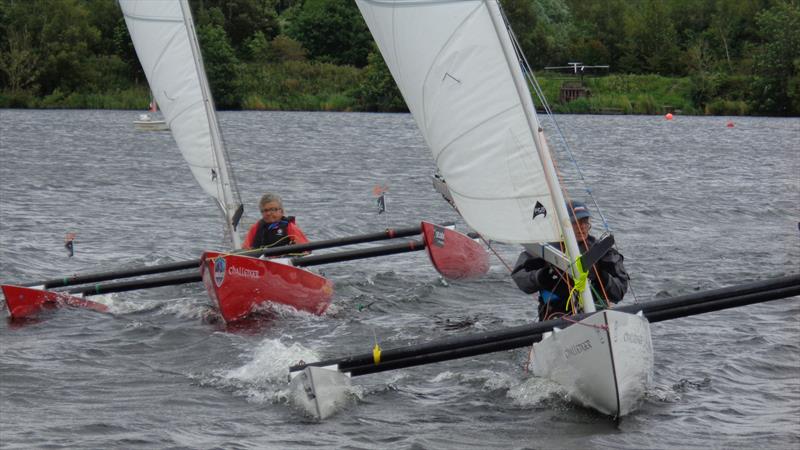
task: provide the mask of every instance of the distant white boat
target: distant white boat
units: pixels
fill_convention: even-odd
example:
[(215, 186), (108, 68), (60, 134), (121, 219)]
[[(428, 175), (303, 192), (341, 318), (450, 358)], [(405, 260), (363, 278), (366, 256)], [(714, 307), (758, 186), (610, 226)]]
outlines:
[(155, 119), (149, 114), (140, 114), (137, 119), (133, 122), (136, 130), (145, 131), (168, 131), (169, 127), (165, 120), (161, 120)]
[[(165, 131), (170, 129), (165, 120), (155, 119), (149, 114), (140, 114), (137, 120), (134, 121), (134, 125), (135, 129), (145, 131)], [(153, 114), (158, 112), (158, 105), (154, 97), (151, 94), (151, 100), (148, 111)]]

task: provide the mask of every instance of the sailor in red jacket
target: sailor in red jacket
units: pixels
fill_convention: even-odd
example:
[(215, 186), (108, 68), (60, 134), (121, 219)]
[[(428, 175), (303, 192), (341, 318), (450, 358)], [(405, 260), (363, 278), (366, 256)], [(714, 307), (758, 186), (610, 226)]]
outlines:
[(262, 218), (251, 226), (242, 245), (243, 249), (252, 249), (266, 247), (275, 247), (296, 244), (303, 244), (309, 241), (300, 228), (294, 223), (294, 217), (285, 217), (281, 197), (275, 194), (267, 193), (261, 197), (259, 204)]

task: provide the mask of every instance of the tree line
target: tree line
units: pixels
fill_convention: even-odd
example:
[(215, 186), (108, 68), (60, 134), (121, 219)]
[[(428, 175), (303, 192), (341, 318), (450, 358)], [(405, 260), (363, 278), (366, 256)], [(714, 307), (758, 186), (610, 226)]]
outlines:
[[(500, 0), (531, 67), (538, 73), (546, 67), (577, 61), (587, 65), (608, 65), (611, 81), (595, 84), (595, 90), (608, 87), (638, 106), (659, 102), (646, 92), (634, 97), (623, 87), (657, 77), (667, 80), (664, 97), (679, 90), (686, 108), (698, 113), (728, 113), (800, 116), (800, 7), (797, 0)], [(352, 0), (190, 0), (209, 78), (218, 107), (229, 109), (304, 109), (376, 111), (402, 111), (406, 108), (357, 8)], [(58, 107), (141, 108), (148, 89), (116, 0), (0, 0), (0, 107)]]

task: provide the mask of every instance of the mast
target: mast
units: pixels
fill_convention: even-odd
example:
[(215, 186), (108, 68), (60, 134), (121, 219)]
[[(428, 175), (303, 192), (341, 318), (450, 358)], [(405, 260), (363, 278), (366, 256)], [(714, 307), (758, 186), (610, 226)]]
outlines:
[[(557, 176), (550, 152), (545, 140), (543, 131), (536, 117), (532, 99), (527, 85), (520, 71), (519, 60), (511, 43), (502, 14), (496, 0), (487, 0), (485, 2), (490, 12), (490, 16), (499, 40), (502, 46), (505, 58), (508, 64), (520, 100), (523, 104), (523, 110), (531, 132), (533, 136), (536, 149), (543, 166), (546, 181), (549, 188), (560, 226), (568, 251), (570, 259), (573, 263), (573, 279), (577, 279), (578, 275), (574, 266), (574, 262), (580, 255), (578, 244), (572, 228), (565, 200)], [(595, 312), (594, 302), (590, 289), (585, 289), (581, 294), (583, 312)]]
[(189, 43), (194, 59), (211, 137), (211, 142), (217, 170), (212, 169), (208, 176), (212, 178), (218, 177), (219, 181), (217, 185), (218, 195), (218, 205), (221, 209), (225, 218), (226, 230), (229, 234), (234, 248), (241, 249), (241, 240), (237, 228), (239, 219), (243, 208), (237, 194), (234, 193), (235, 185), (230, 167), (228, 164), (226, 151), (223, 144), (215, 107), (204, 67), (188, 0), (180, 0), (180, 6), (183, 13), (184, 23), (187, 31)]

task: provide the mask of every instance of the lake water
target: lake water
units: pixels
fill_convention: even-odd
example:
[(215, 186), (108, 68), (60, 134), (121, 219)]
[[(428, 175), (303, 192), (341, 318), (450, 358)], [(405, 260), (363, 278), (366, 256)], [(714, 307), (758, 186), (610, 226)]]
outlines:
[[(639, 410), (617, 422), (568, 402), (557, 385), (525, 374), (527, 348), (353, 378), (357, 396), (343, 411), (320, 423), (303, 416), (287, 399), (287, 367), (297, 362), (369, 352), (376, 341), (385, 349), (431, 340), (526, 324), (536, 319), (535, 300), (515, 289), (500, 258), (493, 258), (490, 274), (476, 281), (443, 283), (422, 252), (320, 266), (320, 270), (336, 284), (332, 308), (322, 318), (285, 310), (258, 324), (225, 329), (200, 283), (101, 296), (113, 314), (65, 308), (24, 323), (0, 320), (0, 448), (411, 448), (415, 449), (564, 448), (799, 448), (800, 440), (800, 297), (652, 324), (656, 381)], [(584, 177), (615, 234), (634, 286), (623, 304), (800, 273), (800, 119), (733, 117), (733, 129), (720, 117), (558, 116)], [(1, 110), (0, 119), (0, 281), (28, 282), (72, 274), (196, 259), (204, 249), (223, 249), (221, 221), (215, 206), (194, 183), (169, 133), (133, 131), (133, 111), (43, 111)], [(220, 119), (245, 205), (247, 226), (258, 218), (256, 203), (263, 191), (281, 192), (286, 208), (313, 241), (414, 225), (420, 220), (461, 222), (430, 186), (431, 157), (409, 115), (287, 112), (222, 112)], [(375, 185), (388, 185), (388, 213), (377, 215), (372, 191)], [(570, 162), (559, 163), (575, 197), (586, 198)], [(510, 264), (519, 252), (514, 246), (494, 245), (499, 256)], [(66, 233), (76, 232), (75, 257), (68, 258), (62, 242)]]

